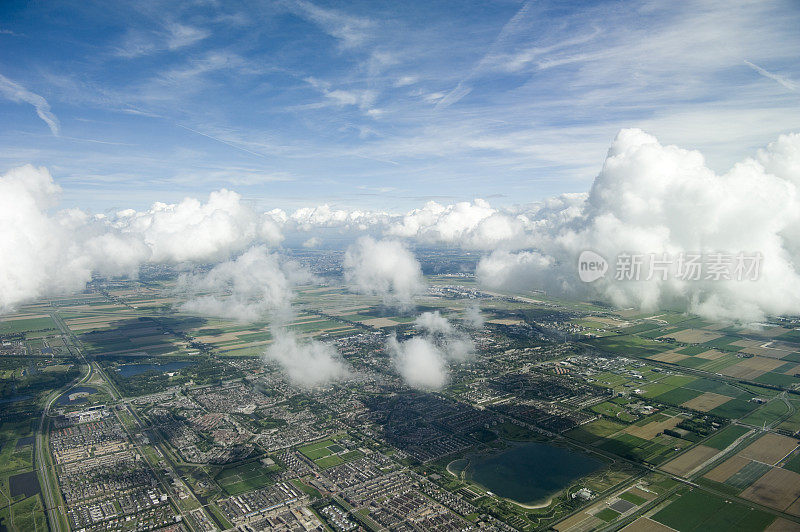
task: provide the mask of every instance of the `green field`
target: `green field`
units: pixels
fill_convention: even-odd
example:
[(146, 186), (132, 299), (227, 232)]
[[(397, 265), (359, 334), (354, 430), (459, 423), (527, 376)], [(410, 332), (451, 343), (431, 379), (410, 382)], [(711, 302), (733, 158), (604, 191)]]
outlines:
[(325, 440), (300, 447), (298, 450), (305, 456), (311, 460), (315, 460), (332, 455), (332, 451), (328, 447), (337, 444), (331, 439), (325, 439)]
[(326, 469), (353, 460), (360, 458), (364, 456), (362, 452), (358, 450), (352, 450), (348, 451), (345, 447), (339, 444), (335, 441), (336, 437), (332, 437), (324, 440), (300, 447), (298, 450), (306, 457), (314, 461), (319, 468)]
[(720, 450), (722, 450), (726, 448), (741, 436), (748, 432), (750, 429), (741, 426), (731, 425), (719, 432), (718, 432), (702, 443), (705, 445)]
[(627, 501), (639, 506), (646, 502), (648, 500), (630, 492), (625, 492), (621, 494), (620, 493), (619, 498)]
[(796, 473), (800, 473), (800, 452), (789, 459), (783, 466), (783, 468)]
[(789, 412), (787, 405), (780, 399), (776, 398), (767, 403), (740, 420), (744, 423), (757, 426), (761, 426), (765, 423), (769, 425), (770, 424), (788, 414)]
[(293, 485), (311, 497), (312, 499), (321, 498), (321, 493), (316, 489), (306, 484), (299, 479), (295, 479), (290, 481)]
[(790, 354), (786, 356), (781, 359), (789, 362), (793, 362), (800, 363), (800, 353), (790, 353)]
[(224, 469), (216, 477), (216, 481), (228, 495), (237, 495), (244, 492), (265, 487), (273, 483), (271, 473), (282, 469), (277, 464), (268, 466), (263, 465), (260, 461), (255, 461)]
[(674, 447), (680, 447), (690, 444), (667, 436), (660, 436), (650, 441), (628, 434), (621, 433), (616, 435), (611, 438), (595, 444), (599, 448), (612, 453), (629, 459), (645, 461), (656, 464), (662, 463), (671, 455), (676, 453)]
[(656, 401), (667, 404), (678, 405), (700, 396), (704, 392), (683, 388), (676, 388), (666, 392), (652, 398)]
[(625, 428), (626, 426), (606, 419), (600, 419), (567, 432), (566, 435), (579, 441), (590, 443), (611, 435)]
[(607, 352), (641, 358), (660, 353), (670, 349), (672, 345), (663, 343), (651, 341), (634, 336), (610, 336), (592, 339), (585, 342), (597, 348)]
[(659, 395), (666, 393), (675, 389), (676, 387), (668, 384), (659, 382), (655, 382), (641, 387), (644, 391), (643, 396), (647, 398), (653, 398)]
[(536, 433), (529, 429), (510, 422), (503, 422), (491, 428), (502, 438), (515, 441), (528, 441), (537, 437)]
[(725, 481), (725, 484), (741, 490), (745, 489), (771, 469), (769, 465), (754, 461), (751, 461), (740, 470)]
[(322, 469), (326, 469), (344, 463), (344, 460), (337, 455), (331, 455), (315, 460), (315, 463)]
[(607, 401), (593, 406), (592, 405), (591, 410), (599, 414), (625, 422), (629, 423), (637, 420), (637, 417), (630, 414), (624, 409), (618, 405)]
[(714, 348), (723, 350), (734, 351), (739, 351), (743, 348), (729, 344), (742, 339), (736, 336), (730, 336), (726, 335), (716, 339), (700, 344), (701, 345), (706, 347), (709, 349)]
[(671, 375), (664, 378), (661, 382), (677, 387), (687, 388), (687, 385), (698, 379), (690, 376), (680, 375)]
[(800, 400), (796, 399), (792, 399), (791, 402), (794, 408), (794, 413), (789, 417), (781, 422), (778, 426), (779, 429), (786, 430), (790, 432), (790, 433), (794, 433), (800, 430)]
[(9, 334), (20, 333), (28, 331), (56, 330), (58, 329), (57, 325), (49, 315), (48, 317), (28, 319), (20, 319), (5, 321), (0, 321), (0, 335)]
[(708, 360), (704, 363), (696, 367), (708, 372), (717, 373), (721, 372), (722, 370), (738, 363), (741, 360), (733, 354), (729, 354), (715, 360)]
[[(2, 493), (3, 507), (0, 511), (0, 529), (9, 530), (15, 529), (22, 530), (46, 529), (46, 520), (39, 492), (27, 497), (23, 494), (11, 499), (9, 479), (14, 476), (33, 471), (33, 447), (31, 439), (34, 434), (32, 430), (34, 419), (25, 421), (13, 422), (5, 422), (0, 425), (0, 493)], [(11, 526), (11, 512), (13, 512), (14, 527)], [(10, 500), (11, 508), (7, 507)], [(27, 439), (21, 442), (22, 437)]]
[(680, 532), (726, 530), (735, 530), (740, 532), (761, 531), (774, 521), (775, 517), (765, 512), (723, 499), (696, 489), (686, 492), (666, 507), (655, 514), (652, 519), (675, 529)]
[(606, 508), (601, 511), (594, 516), (606, 522), (610, 522), (617, 518), (620, 514), (620, 513), (610, 508)]
[(731, 419), (737, 419), (746, 415), (757, 407), (758, 405), (742, 399), (733, 399), (709, 411), (710, 414)]
[(724, 382), (705, 378), (699, 378), (685, 385), (685, 388), (706, 392), (711, 392), (735, 398), (747, 397), (751, 396), (747, 392), (737, 387)]
[(708, 351), (708, 347), (697, 345), (692, 345), (681, 349), (676, 352), (687, 355), (692, 356)]
[(753, 379), (755, 382), (788, 388), (800, 381), (800, 379), (793, 376), (774, 372), (767, 372)]

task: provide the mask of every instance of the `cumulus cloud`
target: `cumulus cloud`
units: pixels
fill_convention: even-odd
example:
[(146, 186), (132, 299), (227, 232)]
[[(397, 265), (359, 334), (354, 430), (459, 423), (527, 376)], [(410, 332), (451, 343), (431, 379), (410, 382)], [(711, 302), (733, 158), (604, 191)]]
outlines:
[(444, 355), (446, 359), (461, 362), (467, 360), (474, 352), (474, 345), (471, 339), (468, 335), (457, 329), (438, 311), (426, 312), (417, 317), (414, 323), (416, 329), (426, 334), (427, 338), (438, 346)]
[(278, 363), (281, 367), (290, 381), (297, 386), (311, 388), (332, 382), (346, 379), (351, 376), (351, 371), (333, 346), (316, 340), (300, 341), (295, 333), (281, 327), (273, 327), (273, 341), (267, 349), (264, 355), (264, 360)]
[(446, 205), (432, 201), (428, 202), (421, 208), (398, 214), (381, 211), (334, 209), (327, 205), (300, 208), (291, 213), (276, 208), (265, 215), (285, 232), (312, 233), (330, 230), (340, 234), (354, 237), (364, 235), (385, 237), (434, 245), (445, 245), (477, 250), (493, 250), (499, 248), (507, 250), (518, 250), (536, 246), (538, 237), (547, 234), (547, 229), (559, 225), (580, 215), (588, 194), (572, 193), (548, 199), (544, 201), (511, 207), (495, 208), (483, 199)]
[(391, 356), (395, 367), (406, 384), (412, 387), (429, 390), (438, 390), (445, 386), (449, 379), (449, 363), (459, 363), (468, 360), (474, 353), (474, 345), (469, 336), (458, 330), (438, 311), (421, 313), (415, 320), (414, 327), (422, 334), (401, 342), (391, 336), (387, 343), (387, 350)]
[(410, 307), (414, 296), (423, 292), (425, 288), (425, 284), (420, 265), (412, 253), (401, 242), (392, 240), (376, 240), (368, 236), (361, 238), (347, 249), (344, 259), (345, 279), (355, 290), (364, 293), (380, 296), (386, 305), (396, 305), (402, 307)]
[(145, 242), (152, 249), (152, 260), (156, 262), (172, 262), (195, 261), (209, 262), (221, 260), (244, 249), (255, 241), (261, 240), (274, 244), (280, 241), (281, 235), (273, 219), (259, 217), (253, 209), (243, 203), (240, 195), (232, 191), (223, 189), (211, 193), (205, 203), (195, 198), (187, 198), (176, 204), (155, 203), (149, 210), (140, 212), (129, 210), (117, 212), (113, 224), (123, 232), (141, 235)]
[(429, 202), (421, 209), (414, 210), (405, 215), (401, 220), (392, 224), (387, 231), (389, 235), (418, 239), (425, 242), (438, 243), (453, 243), (470, 248), (489, 249), (501, 242), (522, 238), (524, 226), (521, 219), (501, 213), (484, 200), (476, 199), (473, 203), (465, 202), (444, 206), (434, 202)]
[(448, 382), (449, 374), (444, 354), (436, 345), (427, 338), (415, 337), (400, 343), (395, 337), (390, 337), (387, 343), (387, 350), (391, 355), (396, 369), (406, 384), (412, 387), (427, 390), (438, 390), (444, 387)]
[(271, 323), (272, 343), (264, 353), (264, 359), (278, 364), (291, 382), (298, 386), (310, 388), (350, 377), (351, 371), (332, 345), (314, 340), (302, 340), (286, 326), (295, 315), (291, 306), (295, 286), (310, 282), (313, 278), (312, 274), (300, 265), (269, 252), (265, 246), (255, 246), (236, 258), (216, 265), (207, 272), (180, 276), (178, 284), (179, 290), (190, 295), (190, 299), (180, 306), (182, 311), (194, 314), (232, 319), (242, 322), (251, 322), (268, 319)]
[[(798, 223), (800, 208), (797, 187), (800, 182), (800, 135), (784, 135), (752, 158), (746, 159), (721, 176), (707, 167), (700, 152), (660, 144), (654, 137), (636, 129), (622, 130), (612, 144), (604, 165), (580, 211), (562, 222), (546, 221), (531, 235), (537, 249), (520, 251), (498, 250), (483, 258), (476, 269), (479, 279), (488, 286), (518, 289), (544, 288), (559, 292), (603, 298), (619, 306), (654, 310), (665, 307), (688, 311), (715, 320), (757, 323), (767, 315), (800, 314), (800, 276), (795, 266), (800, 258)], [(704, 259), (741, 254), (751, 257), (760, 254), (760, 271), (756, 280), (719, 279), (706, 270), (698, 280), (689, 280), (679, 274), (679, 258), (702, 255)], [(591, 284), (581, 283), (577, 276), (577, 258), (583, 250), (593, 250), (610, 262), (609, 274)], [(615, 279), (619, 257), (628, 255), (645, 257), (638, 280)], [(654, 263), (667, 270), (666, 274), (649, 275)]]
[(314, 207), (303, 207), (289, 213), (281, 209), (274, 209), (264, 214), (283, 232), (289, 234), (299, 233), (301, 239), (308, 239), (307, 233), (319, 234), (325, 232), (354, 238), (365, 235), (418, 242), (431, 245), (445, 245), (477, 250), (493, 250), (499, 248), (507, 250), (518, 250), (537, 246), (537, 236), (545, 235), (548, 228), (561, 224), (581, 214), (587, 194), (571, 193), (548, 199), (544, 201), (511, 207), (495, 208), (483, 199), (446, 205), (432, 201), (428, 202), (421, 208), (404, 213), (394, 213), (356, 209), (335, 209), (326, 204)]
[(498, 250), (482, 258), (476, 267), (476, 274), (480, 282), (485, 286), (496, 289), (507, 289), (517, 291), (523, 291), (546, 287), (551, 290), (568, 289), (569, 283), (563, 278), (564, 274), (571, 279), (573, 272), (556, 269), (555, 258), (533, 251), (512, 252), (505, 250)]
[(342, 233), (350, 232), (354, 233), (372, 231), (381, 231), (393, 221), (398, 219), (398, 215), (393, 215), (383, 211), (373, 211), (357, 209), (337, 209), (325, 204), (312, 207), (301, 207), (290, 213), (280, 209), (273, 209), (264, 214), (284, 230), (303, 232), (319, 231), (321, 229), (335, 229)]
[(284, 260), (274, 254), (269, 253), (265, 246), (255, 246), (234, 259), (220, 263), (205, 273), (185, 274), (179, 277), (178, 290), (189, 295), (190, 299), (179, 307), (182, 311), (201, 315), (232, 319), (242, 322), (251, 322), (264, 319), (268, 316), (284, 320), (290, 313), (290, 307), (294, 286), (312, 281), (310, 272), (296, 263)]
[(190, 197), (175, 205), (156, 203), (148, 211), (125, 210), (111, 216), (93, 215), (77, 209), (58, 211), (60, 188), (46, 169), (28, 165), (11, 170), (0, 178), (0, 251), (3, 255), (0, 265), (0, 312), (8, 312), (19, 304), (36, 298), (81, 290), (95, 272), (105, 275), (135, 277), (142, 263), (206, 262), (224, 260), (257, 242), (276, 243), (283, 237), (274, 219), (257, 214), (242, 202), (238, 194), (225, 190), (211, 193), (206, 203)]
[(462, 321), (466, 327), (473, 329), (479, 329), (483, 328), (485, 321), (481, 311), (479, 303), (475, 302), (465, 308), (463, 315)]
[(82, 290), (94, 271), (109, 275), (135, 275), (140, 263), (150, 257), (150, 249), (135, 237), (119, 233), (106, 227), (102, 220), (78, 210), (51, 211), (58, 205), (60, 189), (46, 169), (28, 165), (14, 169), (0, 177), (0, 313), (11, 311), (19, 304), (37, 298)]
[[(234, 192), (220, 189), (204, 201), (189, 198), (175, 204), (156, 203), (146, 211), (125, 210), (105, 218), (77, 211), (57, 211), (58, 188), (46, 170), (25, 166), (0, 177), (3, 260), (0, 266), (0, 308), (6, 310), (23, 301), (53, 293), (80, 289), (94, 272), (134, 275), (141, 262), (213, 262), (226, 260), (256, 244), (277, 244), (286, 231), (310, 232), (296, 241), (318, 246), (319, 231), (337, 241), (332, 232), (362, 236), (345, 252), (345, 279), (356, 290), (381, 297), (386, 304), (408, 307), (425, 286), (420, 267), (404, 241), (486, 250), (475, 272), (482, 285), (497, 289), (526, 290), (538, 288), (566, 295), (604, 299), (618, 306), (646, 309), (671, 308), (700, 314), (706, 318), (754, 323), (771, 314), (800, 314), (800, 194), (800, 134), (785, 135), (721, 175), (707, 167), (701, 153), (663, 144), (638, 129), (620, 131), (588, 194), (566, 194), (543, 202), (499, 209), (482, 200), (445, 205), (432, 202), (405, 214), (339, 209), (324, 205), (287, 213), (279, 209), (257, 214)], [(679, 278), (674, 262), (666, 279), (647, 274), (654, 257), (737, 253), (761, 255), (759, 279), (748, 281)], [(606, 276), (588, 285), (577, 278), (577, 257), (590, 249), (612, 263)], [(625, 254), (645, 256), (639, 280), (617, 280), (614, 261)], [(366, 235), (385, 235), (383, 241)]]
[(432, 334), (450, 335), (454, 333), (454, 329), (450, 322), (438, 311), (426, 312), (418, 316), (415, 320), (414, 325), (418, 330), (425, 331)]
[(67, 292), (81, 289), (91, 278), (91, 265), (84, 258), (69, 237), (69, 229), (62, 224), (58, 217), (50, 215), (47, 211), (56, 205), (60, 190), (46, 169), (29, 165), (11, 170), (0, 178), (0, 312), (7, 312), (20, 303), (46, 294)]
[(125, 276), (131, 278), (136, 278), (141, 264), (150, 259), (151, 249), (136, 235), (125, 234), (109, 231), (103, 225), (96, 223), (85, 225), (82, 230), (93, 235), (88, 237), (83, 244), (83, 249), (89, 263), (94, 271), (102, 275), (113, 276)]

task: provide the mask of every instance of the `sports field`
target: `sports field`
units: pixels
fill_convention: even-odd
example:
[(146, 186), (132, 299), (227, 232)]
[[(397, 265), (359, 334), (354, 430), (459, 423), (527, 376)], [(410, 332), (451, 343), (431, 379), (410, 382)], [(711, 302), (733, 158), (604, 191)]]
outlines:
[(223, 488), (228, 495), (236, 495), (248, 491), (265, 487), (273, 483), (271, 473), (282, 470), (278, 464), (266, 465), (257, 460), (236, 466), (236, 467), (225, 469), (218, 474), (216, 478), (217, 483)]

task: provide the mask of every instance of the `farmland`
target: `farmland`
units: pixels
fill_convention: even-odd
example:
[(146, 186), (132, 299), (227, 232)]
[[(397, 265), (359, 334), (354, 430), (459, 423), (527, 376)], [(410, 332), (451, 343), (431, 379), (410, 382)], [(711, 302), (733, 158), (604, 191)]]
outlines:
[[(114, 404), (112, 417), (135, 434), (139, 423), (147, 427), (138, 441), (148, 462), (174, 471), (176, 511), (188, 517), (205, 507), (209, 519), (232, 524), (231, 503), (295, 487), (301, 495), (321, 502), (336, 485), (357, 486), (371, 478), (389, 479), (398, 473), (425, 480), (418, 486), (400, 483), (410, 493), (425, 486), (425, 501), (457, 494), (469, 519), (497, 518), (526, 531), (553, 526), (564, 531), (606, 526), (698, 530), (730, 521), (731, 526), (755, 530), (773, 523), (751, 504), (771, 509), (789, 523), (797, 517), (798, 496), (791, 487), (800, 473), (800, 452), (792, 435), (800, 428), (793, 372), (797, 364), (780, 327), (774, 327), (769, 338), (670, 312), (653, 321), (645, 314), (615, 312), (583, 302), (570, 302), (539, 295), (523, 300), (502, 296), (481, 298), (485, 327), (477, 331), (461, 328), (462, 312), (472, 301), (442, 295), (460, 292), (450, 277), (431, 278), (432, 293), (421, 298), (417, 311), (438, 311), (474, 341), (479, 355), (452, 369), (451, 381), (439, 394), (421, 393), (403, 387), (384, 348), (390, 335), (404, 339), (415, 335), (414, 314), (387, 307), (373, 296), (353, 294), (341, 286), (307, 286), (297, 290), (298, 311), (286, 325), (301, 340), (313, 338), (334, 344), (358, 374), (375, 376), (362, 387), (347, 384), (329, 389), (299, 390), (286, 381), (277, 365), (262, 362), (262, 354), (272, 344), (274, 330), (268, 320), (247, 323), (190, 315), (167, 279), (152, 283), (127, 283), (22, 309), (3, 323), (7, 341), (0, 368), (7, 383), (8, 411), (29, 416), (52, 387), (67, 384), (87, 370), (77, 353), (85, 353), (93, 368), (86, 382), (52, 404), (62, 415)], [(478, 465), (499, 463), (513, 472), (514, 464), (503, 462), (517, 447), (551, 441), (596, 463), (545, 491), (510, 493), (496, 487), (499, 477)], [(1, 516), (44, 526), (43, 483), (33, 472), (32, 425), (6, 425), (21, 434), (2, 446), (6, 492), (13, 501)], [(705, 510), (693, 521), (680, 522), (681, 515), (702, 502)], [(727, 513), (718, 505), (720, 494), (736, 499)], [(365, 520), (375, 508), (355, 499)], [(555, 478), (566, 472), (555, 462), (548, 474)], [(675, 477), (696, 485), (689, 491)]]

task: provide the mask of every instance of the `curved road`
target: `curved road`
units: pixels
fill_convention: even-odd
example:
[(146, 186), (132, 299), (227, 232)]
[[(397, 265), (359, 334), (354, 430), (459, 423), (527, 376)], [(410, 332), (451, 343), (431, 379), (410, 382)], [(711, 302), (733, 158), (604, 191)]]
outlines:
[(52, 312), (51, 316), (60, 329), (65, 341), (65, 345), (71, 354), (77, 353), (78, 357), (82, 360), (87, 369), (86, 374), (58, 390), (53, 391), (46, 399), (35, 440), (34, 467), (40, 474), (41, 480), (40, 484), (47, 517), (51, 531), (61, 532), (63, 528), (62, 517), (65, 513), (65, 509), (60, 503), (60, 494), (54, 492), (53, 485), (57, 491), (58, 482), (50, 467), (47, 459), (49, 452), (45, 444), (45, 429), (47, 420), (50, 416), (50, 410), (54, 402), (65, 393), (76, 386), (88, 381), (92, 377), (93, 371), (92, 365), (88, 362), (81, 351), (77, 348), (73, 349), (66, 340), (72, 336), (66, 326), (56, 312)]

